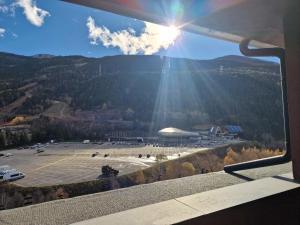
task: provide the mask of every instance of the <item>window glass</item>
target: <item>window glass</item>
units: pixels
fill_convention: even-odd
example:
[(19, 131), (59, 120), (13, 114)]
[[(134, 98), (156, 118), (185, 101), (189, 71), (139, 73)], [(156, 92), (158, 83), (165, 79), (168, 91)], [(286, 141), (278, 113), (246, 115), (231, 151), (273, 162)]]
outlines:
[[(23, 173), (27, 176), (12, 183), (26, 187), (36, 186), (41, 188), (72, 184), (73, 195), (78, 195), (170, 179), (221, 171), (225, 165), (285, 154), (285, 146), (281, 78), (279, 62), (273, 58), (250, 58), (242, 56), (236, 44), (203, 36), (185, 31), (180, 24), (159, 25), (59, 1), (38, 1), (26, 1), (30, 5), (18, 4), (11, 5), (9, 1), (0, 1), (0, 157), (0, 166), (6, 165)], [(84, 190), (78, 189), (76, 185), (84, 185)]]

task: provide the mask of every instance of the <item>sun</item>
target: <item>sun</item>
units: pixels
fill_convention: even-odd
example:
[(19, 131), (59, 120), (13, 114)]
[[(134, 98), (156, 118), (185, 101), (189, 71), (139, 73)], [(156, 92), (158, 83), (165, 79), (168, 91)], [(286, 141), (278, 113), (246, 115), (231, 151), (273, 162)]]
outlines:
[(174, 42), (180, 34), (181, 32), (176, 26), (172, 25), (168, 26), (165, 26), (161, 27), (159, 35), (159, 38), (162, 43), (174, 43)]

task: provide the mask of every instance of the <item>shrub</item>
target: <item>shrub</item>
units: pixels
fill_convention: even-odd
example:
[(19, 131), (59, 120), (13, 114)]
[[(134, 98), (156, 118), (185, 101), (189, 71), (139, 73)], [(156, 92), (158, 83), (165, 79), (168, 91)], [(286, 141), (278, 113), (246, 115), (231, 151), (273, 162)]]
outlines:
[(231, 148), (230, 147), (224, 159), (224, 164), (227, 165), (242, 162), (253, 160), (275, 156), (282, 155), (283, 153), (284, 152), (280, 149), (278, 149), (274, 150), (265, 148), (261, 149), (259, 149), (255, 147), (251, 147), (246, 149), (244, 148), (239, 152), (234, 150)]
[(167, 158), (167, 156), (163, 154), (157, 154), (156, 157), (156, 161), (166, 160)]
[(195, 169), (192, 163), (188, 162), (185, 162), (181, 164), (181, 177), (194, 175), (196, 170)]

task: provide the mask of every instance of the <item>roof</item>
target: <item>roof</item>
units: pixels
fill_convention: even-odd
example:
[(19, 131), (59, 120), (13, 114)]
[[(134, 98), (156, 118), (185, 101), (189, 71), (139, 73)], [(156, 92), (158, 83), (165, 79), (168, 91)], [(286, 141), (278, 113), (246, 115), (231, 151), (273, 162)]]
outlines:
[(158, 0), (154, 1), (142, 0), (133, 0), (129, 1), (119, 0), (63, 0), (65, 1), (100, 9), (146, 21), (167, 25), (173, 24), (180, 27), (185, 30), (236, 42), (240, 42), (243, 38), (250, 38), (256, 41), (251, 43), (258, 47), (265, 47), (269, 45), (284, 47), (283, 28), (282, 21), (288, 5), (294, 1), (290, 0), (283, 1), (281, 0), (205, 0), (198, 1), (194, 0), (180, 0), (176, 1), (168, 0)]
[(240, 126), (232, 125), (229, 125), (225, 126), (225, 129), (227, 129), (229, 133), (239, 133), (243, 132), (242, 128)]
[(161, 130), (158, 131), (158, 134), (165, 137), (196, 137), (200, 135), (196, 132), (192, 132), (183, 130), (177, 128), (169, 127), (170, 128), (165, 128)]

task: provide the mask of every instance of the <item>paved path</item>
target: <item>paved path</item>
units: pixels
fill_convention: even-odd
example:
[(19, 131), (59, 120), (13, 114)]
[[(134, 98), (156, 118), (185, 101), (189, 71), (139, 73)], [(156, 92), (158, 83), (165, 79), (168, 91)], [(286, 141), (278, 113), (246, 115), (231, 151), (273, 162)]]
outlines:
[(234, 175), (226, 174), (225, 172), (221, 172), (199, 175), (177, 179), (136, 186), (122, 189), (99, 193), (67, 199), (54, 201), (15, 209), (0, 211), (0, 225), (7, 225), (17, 224), (24, 225), (57, 225), (68, 224), (118, 212), (125, 210), (176, 198), (227, 186), (265, 177), (291, 172), (291, 163), (286, 164), (256, 169), (242, 171)]

